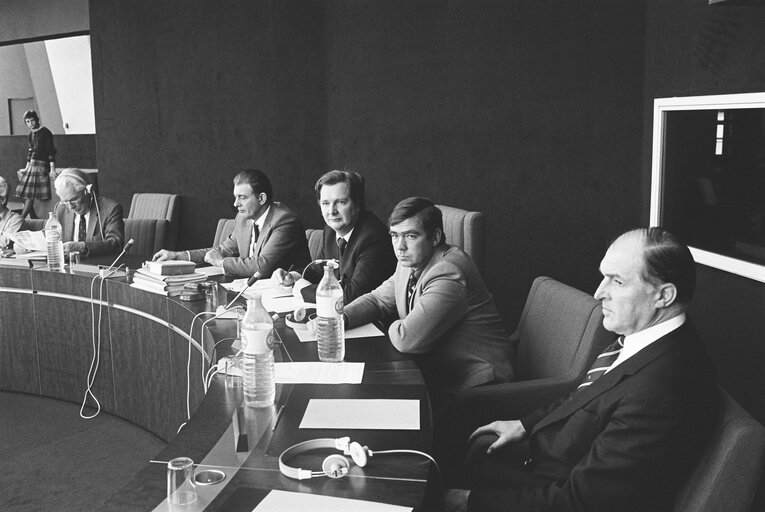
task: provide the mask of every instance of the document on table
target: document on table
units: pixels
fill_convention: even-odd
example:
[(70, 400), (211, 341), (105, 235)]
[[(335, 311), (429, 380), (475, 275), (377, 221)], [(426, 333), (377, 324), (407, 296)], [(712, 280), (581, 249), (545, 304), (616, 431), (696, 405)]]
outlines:
[(329, 363), (319, 362), (292, 362), (290, 363), (274, 363), (275, 379), (277, 383), (292, 384), (312, 383), (319, 384), (360, 384), (363, 377), (364, 363), (352, 362)]
[(43, 231), (32, 231), (26, 230), (6, 234), (7, 237), (14, 241), (14, 243), (23, 246), (28, 251), (35, 252), (40, 251), (44, 252), (47, 248), (47, 242)]
[[(197, 267), (195, 270), (206, 275), (206, 276), (211, 277), (220, 275), (224, 275), (224, 269), (217, 266), (211, 265), (209, 266), (201, 267)], [(246, 279), (245, 282), (246, 284)]]
[(413, 508), (376, 502), (304, 493), (276, 490), (272, 490), (256, 507), (252, 512), (276, 512), (309, 510), (313, 512), (411, 512)]
[[(351, 329), (345, 331), (345, 338), (348, 339), (370, 337), (382, 336), (383, 332), (373, 324), (369, 323), (359, 327)], [(315, 333), (307, 329), (295, 329), (295, 332), (301, 342), (317, 341)]]
[(420, 405), (419, 400), (405, 399), (310, 399), (299, 428), (312, 429), (356, 429), (379, 430), (420, 430)]
[[(300, 307), (305, 307), (310, 306), (304, 303), (302, 299), (289, 295), (276, 295), (266, 296), (265, 294), (261, 296), (263, 304), (266, 310), (270, 312), (282, 313), (291, 312)], [(245, 292), (245, 296), (247, 296), (247, 292)]]

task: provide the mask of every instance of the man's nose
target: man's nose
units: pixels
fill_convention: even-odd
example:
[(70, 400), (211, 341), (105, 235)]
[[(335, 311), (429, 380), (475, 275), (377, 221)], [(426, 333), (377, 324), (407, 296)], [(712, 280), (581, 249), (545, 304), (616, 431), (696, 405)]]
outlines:
[(601, 300), (605, 298), (605, 280), (603, 280), (599, 285), (594, 294), (594, 298), (597, 300)]

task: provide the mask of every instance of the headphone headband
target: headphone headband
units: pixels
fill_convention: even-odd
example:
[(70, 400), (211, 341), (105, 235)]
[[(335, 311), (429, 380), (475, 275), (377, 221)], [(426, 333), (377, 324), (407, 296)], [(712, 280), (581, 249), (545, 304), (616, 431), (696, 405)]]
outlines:
[(339, 478), (347, 474), (350, 463), (346, 458), (337, 454), (331, 455), (325, 459), (322, 465), (322, 471), (314, 471), (290, 466), (283, 461), (305, 452), (320, 449), (334, 449), (342, 451), (344, 455), (350, 455), (356, 464), (363, 468), (367, 462), (367, 449), (355, 442), (351, 443), (349, 437), (337, 438), (326, 438), (309, 440), (293, 445), (282, 452), (279, 457), (279, 470), (287, 477), (299, 480), (325, 476), (332, 478)]
[(88, 179), (86, 175), (82, 170), (75, 168), (67, 168), (62, 171), (59, 175), (59, 177), (64, 176), (68, 176), (72, 178), (83, 186), (88, 187), (89, 183)]

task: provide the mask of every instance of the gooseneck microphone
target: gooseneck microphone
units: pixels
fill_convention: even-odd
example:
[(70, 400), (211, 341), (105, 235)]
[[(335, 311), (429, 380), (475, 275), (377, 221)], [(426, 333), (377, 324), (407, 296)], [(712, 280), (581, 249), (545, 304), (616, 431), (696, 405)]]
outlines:
[(240, 296), (250, 287), (257, 281), (261, 278), (261, 273), (257, 270), (248, 280), (246, 285), (223, 309), (223, 311), (227, 311)]
[(119, 260), (128, 250), (134, 243), (134, 239), (131, 238), (124, 246), (122, 250), (112, 263), (108, 268), (99, 270), (99, 274), (102, 278), (106, 278), (116, 271), (116, 269), (112, 271)]

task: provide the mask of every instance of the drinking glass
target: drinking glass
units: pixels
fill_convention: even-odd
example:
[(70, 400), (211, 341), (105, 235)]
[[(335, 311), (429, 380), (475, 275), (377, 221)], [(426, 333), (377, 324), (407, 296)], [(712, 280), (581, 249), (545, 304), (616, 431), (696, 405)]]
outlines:
[(169, 504), (181, 506), (191, 504), (197, 500), (197, 493), (194, 478), (194, 471), (192, 458), (184, 457), (178, 457), (169, 461), (167, 467), (167, 500)]

